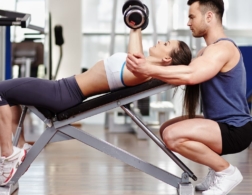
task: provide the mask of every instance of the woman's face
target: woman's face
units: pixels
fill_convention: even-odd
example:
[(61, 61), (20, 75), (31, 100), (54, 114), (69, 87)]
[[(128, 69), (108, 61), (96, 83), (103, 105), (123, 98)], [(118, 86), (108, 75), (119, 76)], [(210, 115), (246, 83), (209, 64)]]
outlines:
[(175, 48), (175, 50), (178, 49), (179, 43), (177, 40), (171, 40), (166, 42), (158, 41), (158, 43), (154, 46), (149, 48), (149, 54), (150, 56), (162, 59), (165, 58), (170, 58), (171, 51), (172, 52)]

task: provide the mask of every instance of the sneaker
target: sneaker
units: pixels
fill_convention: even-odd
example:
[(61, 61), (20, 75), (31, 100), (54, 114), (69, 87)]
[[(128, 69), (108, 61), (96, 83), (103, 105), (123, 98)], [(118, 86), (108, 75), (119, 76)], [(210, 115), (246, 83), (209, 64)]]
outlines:
[(195, 188), (196, 191), (204, 191), (208, 189), (209, 189), (209, 188), (213, 182), (215, 177), (215, 171), (213, 169), (209, 168), (209, 171), (207, 175), (202, 182), (196, 185)]
[(215, 176), (214, 181), (208, 190), (202, 192), (202, 195), (226, 195), (234, 188), (243, 180), (243, 177), (238, 169), (235, 166), (235, 170), (233, 174), (229, 175), (218, 172), (215, 173)]
[(13, 176), (16, 172), (19, 166), (23, 161), (26, 155), (26, 151), (22, 149), (16, 148), (18, 147), (13, 147), (13, 154), (8, 157), (0, 157), (0, 186), (4, 186), (7, 185), (10, 180), (11, 180)]
[(25, 143), (22, 148), (23, 149), (27, 152), (25, 153), (28, 153), (32, 146), (33, 145), (31, 145), (27, 143)]

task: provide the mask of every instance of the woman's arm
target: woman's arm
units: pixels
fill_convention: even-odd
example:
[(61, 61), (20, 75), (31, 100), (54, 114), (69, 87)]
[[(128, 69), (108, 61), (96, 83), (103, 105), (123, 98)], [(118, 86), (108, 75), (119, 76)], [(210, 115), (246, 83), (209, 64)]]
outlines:
[[(80, 87), (83, 94), (88, 97), (94, 95), (102, 93), (109, 91), (108, 81), (104, 67), (104, 61), (102, 60), (93, 65), (89, 70), (84, 73), (75, 76), (76, 80)], [(135, 30), (131, 29), (130, 32), (128, 48), (128, 52), (131, 53), (143, 53), (141, 29), (137, 29)], [(141, 77), (141, 78), (135, 75), (128, 70), (126, 66), (125, 66), (123, 71), (123, 75), (124, 83), (128, 86), (133, 86), (141, 83), (145, 81), (145, 78)], [(123, 60), (122, 63), (119, 63), (118, 66), (122, 66)]]
[(141, 29), (131, 29), (130, 31), (128, 47), (128, 53), (132, 53), (130, 54), (137, 53), (141, 53), (143, 54), (142, 37)]
[[(143, 54), (142, 37), (141, 29), (131, 29), (130, 32), (128, 47), (128, 53), (132, 54), (136, 53), (140, 53)], [(134, 74), (128, 70), (126, 66), (125, 65), (124, 72), (124, 83), (128, 86), (133, 86), (144, 82), (150, 79), (150, 77), (147, 77), (141, 74)]]

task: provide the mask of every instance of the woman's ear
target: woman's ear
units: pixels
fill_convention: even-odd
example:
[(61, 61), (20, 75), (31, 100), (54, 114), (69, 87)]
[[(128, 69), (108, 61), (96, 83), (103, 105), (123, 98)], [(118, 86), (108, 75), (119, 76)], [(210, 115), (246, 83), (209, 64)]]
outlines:
[(168, 65), (170, 65), (172, 62), (172, 58), (170, 57), (164, 57), (163, 59), (162, 57), (162, 62)]

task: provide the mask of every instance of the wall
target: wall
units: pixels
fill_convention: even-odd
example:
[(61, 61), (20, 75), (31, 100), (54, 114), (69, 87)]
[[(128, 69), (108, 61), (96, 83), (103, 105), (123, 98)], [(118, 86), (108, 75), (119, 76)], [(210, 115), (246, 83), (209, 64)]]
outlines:
[(82, 0), (76, 0), (72, 1), (66, 0), (47, 0), (47, 10), (51, 13), (52, 21), (52, 27), (53, 33), (52, 40), (53, 44), (52, 51), (53, 57), (52, 55), (53, 61), (52, 59), (53, 65), (53, 74), (55, 72), (59, 57), (59, 47), (55, 45), (54, 32), (54, 26), (59, 24), (62, 25), (63, 29), (64, 44), (63, 47), (63, 56), (57, 78), (61, 78), (70, 76), (81, 73), (81, 66), (82, 44), (82, 19), (81, 15), (82, 11)]

